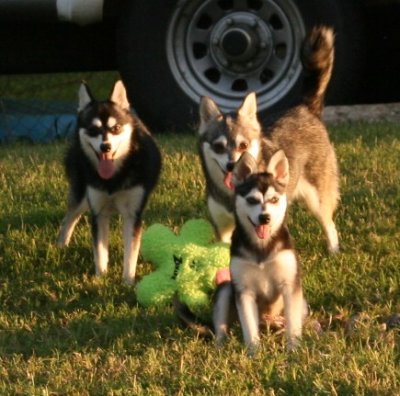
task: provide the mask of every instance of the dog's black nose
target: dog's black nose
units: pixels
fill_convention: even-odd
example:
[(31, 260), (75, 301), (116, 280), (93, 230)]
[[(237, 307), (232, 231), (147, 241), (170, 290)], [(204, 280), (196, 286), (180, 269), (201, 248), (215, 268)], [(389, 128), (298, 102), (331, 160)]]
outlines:
[(235, 162), (236, 161), (229, 161), (226, 166), (226, 168), (228, 172), (232, 172), (234, 168)]
[(101, 143), (100, 148), (100, 149), (103, 153), (107, 153), (111, 151), (111, 144), (109, 143)]
[(260, 224), (268, 224), (270, 221), (270, 215), (268, 214), (260, 214), (259, 216), (259, 220)]

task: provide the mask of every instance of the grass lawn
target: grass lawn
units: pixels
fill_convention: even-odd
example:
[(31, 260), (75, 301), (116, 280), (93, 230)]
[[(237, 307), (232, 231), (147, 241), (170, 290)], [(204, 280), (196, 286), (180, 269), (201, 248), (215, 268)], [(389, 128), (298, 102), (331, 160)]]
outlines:
[[(236, 327), (225, 349), (217, 351), (212, 342), (201, 339), (180, 324), (171, 308), (155, 310), (145, 309), (136, 304), (134, 288), (121, 284), (122, 264), (122, 244), (119, 218), (112, 223), (110, 273), (102, 279), (95, 279), (88, 221), (87, 217), (78, 225), (69, 249), (61, 250), (55, 246), (56, 235), (66, 207), (66, 183), (61, 164), (66, 145), (62, 141), (47, 146), (17, 143), (0, 147), (0, 394), (31, 395), (189, 395), (193, 394), (230, 395), (400, 395), (400, 329), (386, 330), (385, 318), (400, 311), (400, 126), (388, 123), (370, 124), (333, 125), (330, 130), (340, 164), (342, 200), (336, 218), (341, 240), (341, 253), (333, 257), (328, 256), (320, 227), (310, 215), (296, 204), (290, 211), (290, 226), (303, 266), (304, 290), (312, 310), (312, 318), (321, 322), (322, 332), (306, 327), (302, 343), (297, 352), (287, 355), (281, 335), (263, 334), (261, 352), (252, 359), (247, 357), (243, 347), (240, 329)], [(156, 136), (164, 156), (163, 174), (145, 214), (146, 226), (158, 221), (177, 230), (187, 219), (207, 216), (204, 195), (204, 182), (196, 152), (196, 136), (192, 134)], [(150, 272), (149, 265), (140, 259), (138, 277)]]

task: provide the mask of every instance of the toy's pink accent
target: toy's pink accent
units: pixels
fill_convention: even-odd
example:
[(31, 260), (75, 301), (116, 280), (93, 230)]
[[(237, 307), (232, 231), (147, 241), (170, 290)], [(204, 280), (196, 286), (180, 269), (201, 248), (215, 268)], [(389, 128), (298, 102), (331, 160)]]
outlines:
[(215, 279), (215, 283), (218, 285), (219, 285), (225, 282), (230, 282), (231, 280), (230, 272), (229, 268), (218, 269), (217, 271)]

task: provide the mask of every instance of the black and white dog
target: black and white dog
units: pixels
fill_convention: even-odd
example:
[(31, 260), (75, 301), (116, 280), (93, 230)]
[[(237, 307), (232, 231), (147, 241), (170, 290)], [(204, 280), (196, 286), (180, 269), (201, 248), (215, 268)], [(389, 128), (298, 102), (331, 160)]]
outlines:
[(221, 284), (218, 288), (215, 297), (213, 316), (213, 324), (217, 343), (221, 344), (227, 335), (235, 302), (242, 329), (245, 343), (251, 352), (259, 345), (259, 331), (260, 323), (267, 318), (272, 322), (284, 313), (289, 350), (293, 348), (301, 336), (303, 319), (307, 311), (302, 289), (299, 264), (285, 221), (288, 202), (287, 189), (289, 178), (289, 163), (283, 151), (279, 150), (273, 154), (263, 170), (250, 153), (245, 152), (235, 166), (233, 171), (235, 228), (232, 237), (230, 267), (231, 280)]
[(67, 213), (62, 223), (58, 241), (59, 246), (67, 246), (80, 216), (88, 209), (91, 209), (94, 257), (97, 276), (107, 272), (108, 260), (108, 240), (110, 215), (117, 210), (123, 217), (124, 262), (123, 267), (123, 278), (128, 283), (132, 283), (135, 277), (136, 267), (141, 238), (142, 222), (142, 214), (150, 194), (157, 183), (161, 167), (161, 158), (159, 150), (149, 132), (139, 119), (132, 115), (125, 88), (121, 81), (117, 81), (108, 100), (102, 101), (95, 100), (86, 84), (82, 82), (79, 93), (78, 126), (72, 144), (67, 153), (65, 160), (65, 168), (70, 187)]

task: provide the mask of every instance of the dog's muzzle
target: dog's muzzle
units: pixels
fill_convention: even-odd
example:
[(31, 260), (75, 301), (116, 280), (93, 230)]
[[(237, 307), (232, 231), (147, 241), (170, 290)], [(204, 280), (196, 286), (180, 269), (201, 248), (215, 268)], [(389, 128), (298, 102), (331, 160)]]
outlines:
[(259, 217), (259, 223), (262, 225), (270, 224), (269, 223), (271, 219), (270, 220), (270, 215), (268, 214), (260, 214)]
[(112, 147), (110, 143), (104, 142), (100, 144), (100, 149), (103, 153), (107, 153), (111, 151)]
[(236, 161), (229, 161), (226, 166), (227, 173), (228, 172), (232, 172), (234, 168), (235, 162)]

